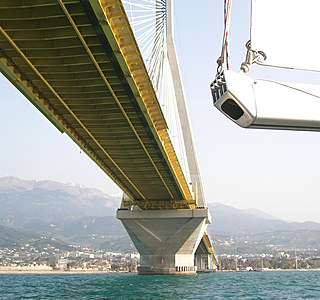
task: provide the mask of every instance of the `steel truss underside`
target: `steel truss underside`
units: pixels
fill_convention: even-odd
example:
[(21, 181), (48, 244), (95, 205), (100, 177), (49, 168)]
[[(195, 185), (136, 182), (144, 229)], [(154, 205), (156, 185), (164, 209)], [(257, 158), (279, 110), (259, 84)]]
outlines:
[(113, 180), (131, 199), (136, 204), (143, 208), (167, 208), (172, 207), (190, 208), (190, 194), (183, 189), (179, 173), (174, 171), (173, 162), (169, 160), (157, 135), (157, 130), (166, 130), (161, 114), (157, 113), (153, 124), (159, 123), (160, 129), (150, 127), (149, 111), (140, 104), (137, 96), (132, 90), (128, 82), (132, 75), (124, 72), (119, 63), (117, 55), (109, 44), (116, 42), (105, 35), (101, 26), (108, 26), (97, 18), (90, 4), (93, 1), (59, 0), (31, 0), (25, 1), (8, 0), (0, 2), (0, 68), (2, 72), (60, 131), (68, 134)]

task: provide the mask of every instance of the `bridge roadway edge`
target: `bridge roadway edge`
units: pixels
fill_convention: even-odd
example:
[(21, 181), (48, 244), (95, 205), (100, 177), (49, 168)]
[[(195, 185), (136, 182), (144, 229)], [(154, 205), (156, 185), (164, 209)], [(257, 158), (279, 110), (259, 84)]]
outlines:
[[(153, 138), (154, 142), (154, 147), (159, 150), (159, 154), (162, 158), (162, 164), (168, 169), (168, 174), (178, 193), (182, 195), (181, 199), (172, 199), (183, 207), (194, 206), (193, 196), (187, 183), (178, 160), (167, 130), (167, 124), (162, 112), (160, 105), (150, 80), (140, 52), (136, 43), (133, 32), (131, 30), (121, 0), (116, 0), (109, 2), (105, 0), (80, 0), (88, 15), (92, 16), (91, 21), (93, 26), (98, 26), (107, 40), (116, 62), (119, 66), (125, 83), (133, 93), (132, 98), (137, 104), (142, 113), (139, 117), (143, 118), (146, 123), (149, 136)], [(108, 6), (116, 9), (115, 18), (108, 12)], [(130, 37), (132, 44), (128, 45), (120, 41)], [(115, 19), (124, 21), (121, 26), (119, 24), (111, 26)], [(129, 59), (134, 51), (139, 58), (134, 59)], [(146, 81), (141, 80), (141, 70), (145, 75)], [(124, 27), (131, 34), (123, 34)], [(136, 201), (134, 205), (140, 205)], [(130, 48), (129, 52), (126, 48)]]

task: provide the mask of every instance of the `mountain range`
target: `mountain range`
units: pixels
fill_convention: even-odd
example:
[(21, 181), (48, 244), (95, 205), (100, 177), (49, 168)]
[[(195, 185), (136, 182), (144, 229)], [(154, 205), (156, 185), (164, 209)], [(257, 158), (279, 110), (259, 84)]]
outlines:
[(210, 229), (212, 233), (216, 235), (237, 236), (241, 236), (249, 234), (254, 234), (266, 232), (285, 231), (310, 230), (316, 230), (320, 231), (320, 223), (312, 222), (288, 222), (280, 219), (256, 209), (252, 209), (242, 210), (218, 203), (208, 204), (208, 205), (212, 215), (212, 225)]
[[(24, 180), (14, 177), (0, 178), (0, 245), (1, 248), (1, 239), (7, 231), (6, 244), (14, 243), (15, 236), (19, 239), (26, 230), (25, 238), (29, 235), (45, 235), (59, 239), (68, 243), (104, 249), (122, 251), (134, 251), (134, 247), (122, 225), (115, 217), (116, 210), (119, 206), (121, 199), (107, 195), (96, 189), (87, 188), (76, 184), (64, 184), (48, 180), (42, 181)], [(267, 244), (281, 245), (285, 247), (291, 247), (294, 239), (296, 245), (315, 247), (320, 247), (320, 224), (313, 222), (287, 222), (274, 217), (256, 209), (242, 210), (221, 204), (216, 203), (208, 205), (211, 213), (213, 222), (208, 228), (215, 247), (221, 253), (234, 252), (234, 242), (243, 251), (248, 251), (248, 246), (251, 250), (262, 243)]]
[(22, 180), (15, 177), (5, 177), (0, 179), (0, 224), (13, 227), (27, 227), (36, 220), (37, 221), (49, 224), (57, 222), (63, 222), (69, 220), (73, 220), (87, 216), (114, 216), (116, 208), (119, 204), (120, 199), (109, 196), (96, 189), (88, 188), (74, 184), (64, 184), (47, 180), (43, 181), (27, 180)]

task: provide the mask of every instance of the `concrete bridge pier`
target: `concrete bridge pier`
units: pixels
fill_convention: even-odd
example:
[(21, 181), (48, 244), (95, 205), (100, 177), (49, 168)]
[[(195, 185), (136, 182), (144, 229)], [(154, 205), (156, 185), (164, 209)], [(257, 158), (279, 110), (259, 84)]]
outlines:
[(138, 274), (188, 274), (192, 275), (196, 274), (195, 260), (194, 255), (210, 220), (210, 215), (208, 209), (204, 208), (192, 210), (188, 209), (152, 210), (141, 210), (138, 208), (120, 208), (117, 212), (117, 218), (120, 219), (140, 254), (140, 266), (138, 269)]

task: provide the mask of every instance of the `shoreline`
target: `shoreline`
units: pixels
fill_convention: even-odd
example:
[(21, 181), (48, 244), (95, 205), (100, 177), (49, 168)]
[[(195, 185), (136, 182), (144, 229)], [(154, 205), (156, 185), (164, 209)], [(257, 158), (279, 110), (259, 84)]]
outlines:
[[(87, 270), (73, 270), (69, 271), (53, 270), (47, 270), (49, 271), (41, 270), (0, 270), (0, 275), (13, 274), (48, 274), (53, 275), (55, 274), (62, 275), (87, 274), (138, 274), (138, 272), (118, 271), (111, 272), (109, 271)], [(214, 272), (215, 273), (225, 273), (229, 272), (242, 273), (246, 273), (267, 272), (291, 272), (298, 271), (296, 272), (316, 271), (320, 271), (320, 269), (281, 269), (273, 270), (275, 269), (270, 269), (270, 270), (248, 271), (244, 271), (226, 270)]]
[(265, 272), (290, 272), (299, 271), (303, 272), (308, 271), (320, 271), (320, 268), (316, 269), (273, 269), (255, 270), (249, 270), (251, 271), (241, 270), (236, 271), (234, 270), (226, 270), (216, 271), (219, 272), (223, 272), (221, 273), (227, 272), (244, 273), (248, 273)]
[(139, 272), (129, 272), (125, 271), (121, 272), (121, 271), (112, 272), (108, 271), (88, 270), (73, 270), (69, 271), (53, 270), (43, 271), (45, 270), (0, 270), (0, 275), (3, 274), (71, 274), (118, 274), (125, 273), (132, 274), (136, 274)]

